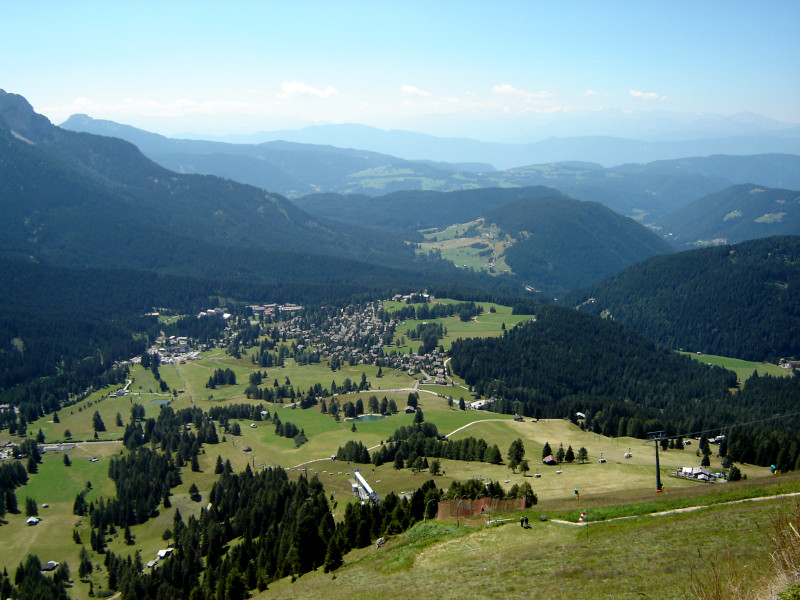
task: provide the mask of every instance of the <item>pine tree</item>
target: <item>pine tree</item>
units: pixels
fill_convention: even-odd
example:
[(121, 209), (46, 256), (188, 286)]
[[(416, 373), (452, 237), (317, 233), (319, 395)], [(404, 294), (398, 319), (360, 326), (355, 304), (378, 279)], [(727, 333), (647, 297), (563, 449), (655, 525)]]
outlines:
[(106, 428), (102, 419), (100, 415), (99, 411), (95, 411), (93, 418), (93, 428), (95, 432), (99, 432), (106, 431)]
[(25, 507), (26, 516), (31, 517), (38, 516), (38, 507), (36, 501), (30, 497), (26, 497), (25, 503)]
[(575, 459), (575, 455), (571, 446), (572, 445), (569, 445), (565, 455), (565, 461), (569, 463), (573, 463)]
[(329, 541), (324, 563), (324, 572), (328, 573), (337, 569), (343, 564), (342, 552), (338, 540), (338, 536), (334, 535)]
[(561, 443), (556, 455), (556, 460), (560, 463), (564, 461), (566, 454), (565, 450), (563, 448), (563, 443)]
[(548, 456), (552, 455), (552, 451), (548, 441), (546, 442), (543, 448), (542, 453), (542, 459), (546, 458)]

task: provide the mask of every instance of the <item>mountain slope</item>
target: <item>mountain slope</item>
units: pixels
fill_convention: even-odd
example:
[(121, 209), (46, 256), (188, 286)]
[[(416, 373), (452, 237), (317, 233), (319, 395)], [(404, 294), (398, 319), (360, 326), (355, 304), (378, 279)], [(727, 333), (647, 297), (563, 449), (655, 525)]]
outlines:
[(800, 235), (800, 191), (769, 188), (745, 184), (727, 188), (717, 193), (701, 198), (658, 221), (662, 231), (674, 244), (684, 248), (707, 245), (711, 243), (733, 243), (776, 235)]
[[(649, 143), (603, 138), (554, 139), (527, 145), (496, 145), (468, 140), (449, 140), (405, 132), (383, 132), (355, 126), (322, 128), (331, 133), (316, 138), (312, 132), (279, 132), (273, 141), (257, 144), (234, 144), (197, 140), (174, 140), (123, 125), (75, 114), (63, 124), (66, 128), (119, 137), (135, 143), (148, 157), (177, 172), (215, 174), (295, 198), (314, 192), (378, 196), (403, 190), (455, 191), (475, 188), (553, 186), (571, 197), (588, 201), (599, 201), (620, 214), (634, 216), (648, 224), (696, 199), (738, 183), (800, 189), (800, 156), (773, 154), (745, 156), (696, 156), (701, 153), (719, 152), (725, 145), (708, 146), (674, 143), (669, 156), (692, 154), (696, 157), (604, 168), (600, 164), (574, 161), (576, 157), (591, 159), (593, 150), (615, 145), (625, 148), (626, 161), (662, 157), (649, 153)], [(414, 153), (401, 155), (440, 160), (443, 146), (457, 147), (460, 164), (408, 160), (372, 151), (345, 149), (308, 143), (312, 141), (364, 148), (414, 148)], [(378, 138), (396, 140), (399, 144), (380, 145)], [(746, 146), (751, 153), (767, 147), (755, 145)], [(496, 171), (489, 163), (501, 165), (508, 170)], [(540, 147), (532, 153), (519, 149)], [(279, 140), (282, 134), (295, 143)], [(738, 151), (731, 145), (728, 152)]]
[(619, 270), (652, 256), (671, 252), (672, 248), (661, 238), (629, 218), (617, 214), (599, 203), (579, 201), (564, 197), (541, 197), (517, 200), (486, 213), (484, 222), (496, 224), (507, 235), (518, 240), (505, 250), (506, 260), (513, 271), (535, 288), (561, 290), (585, 286), (598, 281)]
[(586, 290), (565, 295), (562, 302), (595, 314), (607, 312), (618, 322), (670, 347), (758, 361), (800, 356), (800, 236), (781, 236), (745, 242), (737, 245), (708, 248), (652, 258), (629, 268)]
[[(387, 169), (424, 179), (447, 180), (456, 169), (453, 165), (431, 163), (426, 161), (409, 161), (380, 153), (322, 145), (295, 143), (278, 140), (256, 144), (231, 144), (211, 141), (173, 139), (110, 121), (95, 120), (85, 115), (74, 115), (61, 125), (65, 129), (121, 138), (135, 144), (143, 153), (163, 166), (181, 173), (210, 174), (226, 177), (271, 191), (295, 197), (315, 192), (347, 190), (358, 185), (366, 173), (372, 181), (372, 174)], [(356, 183), (347, 180), (355, 175)]]
[(564, 196), (558, 190), (541, 186), (522, 188), (484, 188), (446, 192), (432, 191), (400, 191), (377, 197), (371, 197), (362, 195), (314, 194), (295, 200), (296, 205), (314, 215), (319, 217), (335, 219), (354, 224), (365, 223), (384, 228), (414, 230), (445, 227), (453, 223), (468, 222), (482, 215), (488, 210), (517, 199), (546, 196), (551, 197)]
[[(2, 250), (49, 255), (53, 257), (80, 256), (89, 264), (118, 259), (128, 264), (137, 261), (137, 253), (149, 254), (157, 245), (182, 247), (191, 257), (193, 244), (238, 249), (248, 247), (273, 251), (325, 254), (393, 264), (412, 263), (413, 253), (400, 237), (313, 218), (278, 195), (269, 194), (260, 189), (211, 176), (183, 175), (168, 171), (143, 156), (132, 144), (113, 138), (60, 130), (34, 113), (23, 97), (3, 93), (0, 108), (0, 188), (7, 217), (2, 224)], [(105, 252), (98, 254), (91, 245), (102, 240)]]

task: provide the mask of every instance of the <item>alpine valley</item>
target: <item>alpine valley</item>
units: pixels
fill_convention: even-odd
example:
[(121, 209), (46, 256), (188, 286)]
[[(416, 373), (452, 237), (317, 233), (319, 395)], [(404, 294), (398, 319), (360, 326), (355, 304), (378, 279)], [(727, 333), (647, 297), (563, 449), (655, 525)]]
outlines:
[(252, 143), (170, 138), (115, 122), (75, 114), (57, 127), (23, 97), (0, 90), (0, 556), (0, 598), (240, 599), (247, 598), (611, 598), (666, 597), (718, 598), (797, 597), (800, 472), (800, 165), (797, 134), (727, 141), (674, 142), (661, 144), (615, 138), (574, 138), (530, 144), (494, 144), (348, 126), (280, 133)]

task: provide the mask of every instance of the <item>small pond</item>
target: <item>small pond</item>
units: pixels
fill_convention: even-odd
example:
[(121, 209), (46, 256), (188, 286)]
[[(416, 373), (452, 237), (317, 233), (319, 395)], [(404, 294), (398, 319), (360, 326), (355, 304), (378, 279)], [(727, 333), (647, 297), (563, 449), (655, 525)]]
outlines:
[(378, 421), (384, 418), (384, 415), (376, 414), (365, 414), (359, 416), (354, 419), (350, 418), (345, 419), (345, 421), (352, 421), (354, 420), (363, 422), (370, 421)]

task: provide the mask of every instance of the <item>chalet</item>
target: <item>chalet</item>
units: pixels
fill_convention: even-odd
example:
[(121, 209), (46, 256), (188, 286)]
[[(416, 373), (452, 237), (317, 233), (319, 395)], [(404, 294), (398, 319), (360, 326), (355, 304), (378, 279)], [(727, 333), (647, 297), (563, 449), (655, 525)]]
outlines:
[(406, 414), (412, 414), (416, 412), (416, 408), (409, 405), (407, 405), (404, 410)]
[(558, 465), (558, 460), (552, 455), (548, 455), (542, 459), (543, 464), (554, 466)]
[(59, 563), (54, 561), (50, 561), (42, 565), (41, 570), (41, 571), (46, 572), (54, 571), (59, 565)]

